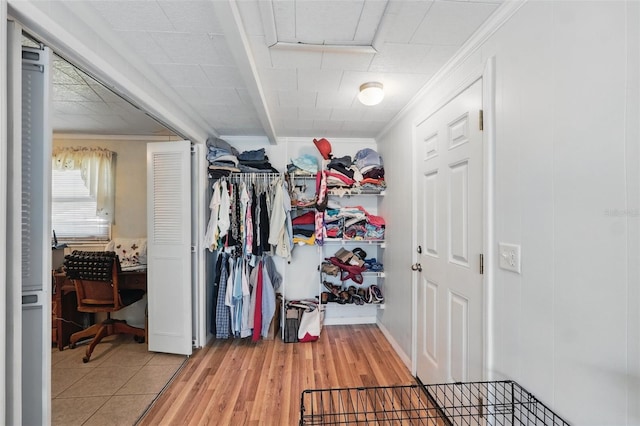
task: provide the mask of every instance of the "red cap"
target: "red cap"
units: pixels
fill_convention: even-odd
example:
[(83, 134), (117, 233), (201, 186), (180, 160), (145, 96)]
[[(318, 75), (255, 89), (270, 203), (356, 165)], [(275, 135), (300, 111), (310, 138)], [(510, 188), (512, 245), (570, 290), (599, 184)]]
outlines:
[(313, 139), (313, 141), (315, 145), (321, 154), (324, 159), (327, 160), (331, 159), (332, 155), (331, 154), (332, 148), (330, 143), (327, 139), (323, 138), (319, 139)]

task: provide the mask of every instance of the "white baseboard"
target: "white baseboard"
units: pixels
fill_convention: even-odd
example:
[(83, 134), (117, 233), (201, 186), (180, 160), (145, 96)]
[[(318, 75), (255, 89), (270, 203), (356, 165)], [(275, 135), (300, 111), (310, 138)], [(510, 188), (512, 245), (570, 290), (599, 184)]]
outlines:
[(411, 358), (403, 351), (401, 347), (385, 327), (379, 322), (377, 322), (377, 326), (382, 332), (386, 339), (388, 340), (392, 347), (405, 365), (410, 372), (412, 367)]

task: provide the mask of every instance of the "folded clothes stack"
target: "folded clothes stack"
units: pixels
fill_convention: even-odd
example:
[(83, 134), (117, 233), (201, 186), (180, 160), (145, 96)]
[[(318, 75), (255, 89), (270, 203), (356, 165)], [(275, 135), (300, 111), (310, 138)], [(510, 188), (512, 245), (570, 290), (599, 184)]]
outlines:
[(304, 244), (313, 245), (315, 242), (315, 214), (312, 210), (303, 214), (292, 219), (293, 240), (294, 244)]
[(209, 163), (209, 177), (212, 179), (228, 176), (232, 173), (242, 171), (238, 168), (239, 162), (238, 157), (239, 153), (236, 149), (223, 140), (215, 137), (211, 137), (206, 140), (207, 149), (207, 153), (206, 157)]
[(265, 148), (259, 148), (261, 149), (244, 151), (237, 156), (239, 162), (238, 167), (242, 173), (278, 173), (278, 170), (273, 167), (269, 161), (268, 157), (265, 153)]
[(365, 209), (360, 206), (354, 207), (343, 207), (339, 209), (327, 209), (325, 212), (325, 222), (327, 230), (327, 238), (355, 240), (380, 240), (384, 239), (385, 231), (385, 220), (380, 216), (369, 214)]
[(384, 178), (384, 170), (382, 158), (374, 149), (366, 148), (358, 151), (353, 159), (349, 156), (332, 158), (327, 165), (327, 186), (339, 194), (352, 192), (349, 189), (382, 191), (387, 187)]
[(291, 174), (307, 176), (313, 176), (319, 171), (319, 166), (317, 158), (308, 154), (304, 154), (299, 157), (292, 159), (290, 164), (287, 165), (287, 172)]

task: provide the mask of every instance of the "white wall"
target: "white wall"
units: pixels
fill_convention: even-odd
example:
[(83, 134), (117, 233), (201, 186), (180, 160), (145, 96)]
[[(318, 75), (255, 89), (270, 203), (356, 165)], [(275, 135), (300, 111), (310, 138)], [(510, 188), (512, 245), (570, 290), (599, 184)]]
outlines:
[(640, 424), (640, 296), (639, 253), (640, 127), (639, 104), (640, 6), (635, 2), (530, 1), (478, 49), (464, 59), (377, 141), (389, 172), (388, 183), (393, 189), (383, 202), (382, 211), (389, 219), (387, 273), (393, 277), (395, 292), (387, 294), (387, 308), (381, 322), (406, 353), (410, 354), (411, 275), (408, 268), (412, 256), (411, 209), (396, 208), (412, 196), (407, 174), (401, 174), (411, 162), (412, 124), (494, 56), (496, 61), (496, 241), (522, 245), (522, 275), (498, 269), (495, 275), (495, 340), (488, 342), (495, 355), (488, 372), (489, 377), (515, 379), (572, 424), (612, 425)]

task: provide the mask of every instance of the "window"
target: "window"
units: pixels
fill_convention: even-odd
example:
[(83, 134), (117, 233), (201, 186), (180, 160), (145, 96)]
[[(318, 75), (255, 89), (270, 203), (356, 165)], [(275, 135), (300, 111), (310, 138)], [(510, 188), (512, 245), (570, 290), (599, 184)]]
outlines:
[(114, 219), (114, 181), (113, 158), (115, 153), (104, 149), (82, 147), (80, 148), (60, 148), (54, 149), (52, 162), (52, 228), (55, 232), (58, 239), (62, 241), (77, 240), (83, 241), (109, 240), (111, 225)]
[(60, 241), (77, 240), (110, 240), (110, 220), (96, 216), (97, 202), (91, 195), (82, 178), (80, 169), (74, 170), (53, 170), (52, 175), (52, 228)]

